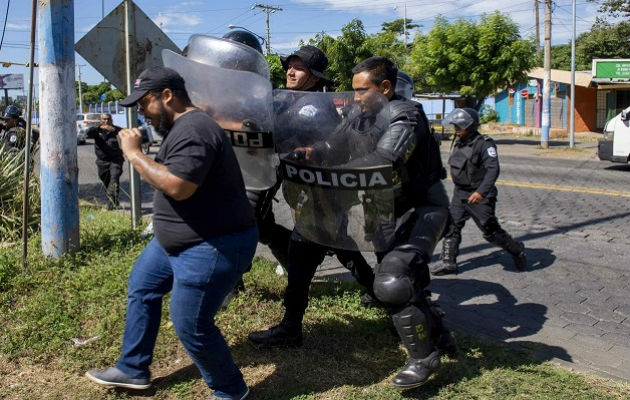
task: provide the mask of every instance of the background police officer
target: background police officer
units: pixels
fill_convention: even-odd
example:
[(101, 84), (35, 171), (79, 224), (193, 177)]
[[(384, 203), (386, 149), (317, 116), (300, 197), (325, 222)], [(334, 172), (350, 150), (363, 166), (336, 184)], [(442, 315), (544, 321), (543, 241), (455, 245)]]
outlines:
[(27, 123), (20, 117), (21, 115), (19, 108), (14, 105), (10, 105), (6, 107), (4, 115), (0, 118), (4, 121), (0, 125), (2, 129), (2, 133), (0, 136), (0, 143), (3, 143), (7, 149), (22, 150), (25, 144), (26, 132), (25, 128)]
[(470, 108), (456, 108), (443, 120), (445, 125), (452, 124), (455, 128), (456, 140), (448, 162), (455, 187), (450, 209), (452, 221), (443, 242), (442, 263), (431, 269), (434, 275), (457, 273), (456, 259), (461, 239), (461, 232), (467, 220), (472, 217), (487, 241), (496, 244), (510, 253), (517, 269), (521, 271), (526, 268), (526, 257), (523, 243), (515, 241), (500, 225), (495, 215), (497, 196), (496, 182), (500, 171), (496, 145), (491, 138), (478, 132), (479, 118), (477, 111)]
[(94, 149), (96, 157), (96, 164), (99, 178), (101, 181), (108, 197), (108, 208), (111, 209), (119, 206), (119, 182), (123, 167), (124, 160), (118, 136), (121, 129), (120, 127), (113, 125), (111, 114), (100, 114), (100, 126), (91, 128), (85, 133), (88, 138), (94, 139)]

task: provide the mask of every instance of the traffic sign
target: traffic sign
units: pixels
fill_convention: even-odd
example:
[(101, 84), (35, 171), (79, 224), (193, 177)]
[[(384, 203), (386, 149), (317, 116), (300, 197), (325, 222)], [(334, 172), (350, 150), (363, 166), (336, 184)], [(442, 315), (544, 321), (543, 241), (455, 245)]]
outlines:
[(0, 76), (0, 89), (24, 89), (24, 79), (23, 74), (4, 74)]
[(528, 89), (524, 89), (520, 91), (521, 96), (524, 98), (528, 98), (529, 94), (529, 93)]
[[(77, 52), (118, 89), (125, 93), (127, 90), (126, 86), (125, 47), (124, 25), (125, 19), (125, 2), (123, 2), (103, 19), (89, 32), (76, 43), (75, 48)], [(129, 1), (130, 24), (129, 29), (130, 35), (131, 75), (134, 80), (140, 72), (148, 67), (162, 65), (161, 52), (164, 48), (177, 52), (181, 52), (176, 44), (138, 7), (131, 1)]]

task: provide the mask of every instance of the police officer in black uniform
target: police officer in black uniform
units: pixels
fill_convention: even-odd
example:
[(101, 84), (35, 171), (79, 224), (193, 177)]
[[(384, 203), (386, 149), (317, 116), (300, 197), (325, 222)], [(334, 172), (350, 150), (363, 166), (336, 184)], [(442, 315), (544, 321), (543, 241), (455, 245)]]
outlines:
[(124, 159), (119, 140), (118, 135), (121, 129), (120, 127), (113, 125), (111, 114), (101, 114), (99, 126), (90, 128), (86, 133), (87, 138), (94, 139), (94, 149), (96, 157), (96, 164), (99, 177), (106, 191), (108, 199), (108, 209), (118, 208), (119, 204), (119, 182), (122, 171)]
[[(288, 283), (284, 296), (285, 313), (281, 323), (266, 330), (249, 334), (249, 341), (260, 347), (302, 346), (302, 320), (308, 304), (309, 289), (316, 270), (327, 255), (334, 255), (352, 274), (355, 278), (366, 290), (361, 300), (364, 305), (370, 304), (373, 297), (372, 289), (374, 277), (372, 269), (360, 252), (340, 249), (329, 248), (305, 239), (297, 230), (293, 230), (288, 241), (287, 263)], [(279, 152), (288, 152), (295, 148), (290, 136), (294, 132), (283, 132), (283, 116), (292, 116), (293, 122), (300, 119), (300, 131), (306, 134), (323, 131), (321, 124), (328, 124), (332, 130), (339, 124), (339, 116), (332, 102), (322, 101), (321, 96), (310, 96), (306, 94), (296, 97), (297, 93), (285, 92), (286, 98), (276, 98), (275, 110), (283, 111), (276, 123), (275, 133)], [(307, 44), (288, 57), (281, 59), (287, 78), (287, 88), (307, 92), (323, 91), (327, 82), (323, 73), (329, 62), (322, 51)], [(310, 112), (304, 112), (305, 107)]]
[(491, 138), (478, 132), (479, 118), (477, 111), (470, 108), (456, 108), (445, 119), (443, 123), (455, 125), (456, 140), (448, 162), (451, 168), (451, 176), (455, 186), (450, 208), (452, 221), (443, 242), (442, 255), (442, 263), (435, 266), (431, 271), (435, 276), (458, 272), (456, 260), (461, 240), (461, 232), (467, 220), (472, 217), (475, 223), (483, 233), (486, 240), (499, 246), (510, 253), (518, 270), (523, 271), (527, 264), (523, 243), (515, 241), (500, 225), (495, 214), (497, 191), (495, 183), (498, 178), (500, 170), (496, 145)]
[(4, 144), (5, 148), (9, 150), (18, 151), (24, 148), (26, 136), (26, 122), (21, 117), (21, 113), (18, 107), (14, 105), (10, 105), (6, 107), (4, 115), (0, 118), (4, 121), (0, 125), (0, 129), (2, 129), (2, 133), (0, 135), (0, 143)]
[[(375, 297), (391, 311), (393, 322), (410, 356), (409, 361), (391, 383), (398, 388), (412, 388), (421, 385), (440, 364), (440, 349), (452, 353), (455, 347), (453, 336), (443, 325), (437, 306), (430, 301), (425, 290), (430, 280), (428, 262), (446, 224), (448, 213), (448, 198), (440, 177), (442, 173), (441, 161), (436, 165), (427, 162), (431, 136), (426, 116), (413, 104), (394, 94), (398, 71), (391, 61), (382, 57), (374, 57), (363, 61), (354, 68), (353, 85), (357, 107), (351, 109), (338, 134), (333, 134), (326, 143), (318, 143), (298, 150), (304, 153), (304, 158), (326, 159), (339, 149), (349, 149), (345, 155), (344, 166), (353, 167), (393, 164), (400, 179), (395, 188), (395, 213), (397, 218), (395, 239), (387, 251), (377, 253), (378, 264), (375, 270), (373, 289)], [(375, 98), (384, 96), (389, 100), (380, 110), (373, 109)], [(279, 327), (271, 328), (278, 332), (286, 322), (286, 317)], [(261, 339), (250, 336), (250, 340), (258, 343)], [(374, 126), (385, 121), (385, 127)]]

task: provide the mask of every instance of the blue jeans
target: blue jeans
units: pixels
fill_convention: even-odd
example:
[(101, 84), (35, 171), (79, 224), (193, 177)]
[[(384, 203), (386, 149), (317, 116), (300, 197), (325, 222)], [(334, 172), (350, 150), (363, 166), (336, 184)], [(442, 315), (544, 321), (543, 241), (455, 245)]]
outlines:
[(161, 318), (162, 297), (172, 290), (170, 309), (172, 323), (179, 338), (207, 384), (218, 396), (235, 395), (244, 392), (246, 386), (241, 373), (233, 360), (229, 349), (220, 331), (214, 324), (214, 318), (226, 296), (233, 288), (252, 261), (258, 239), (258, 232), (256, 226), (239, 233), (218, 237), (188, 248), (176, 254), (168, 254), (155, 238), (148, 244), (136, 261), (129, 278), (127, 312), (121, 357), (116, 365), (118, 369), (135, 378), (150, 378), (149, 368)]

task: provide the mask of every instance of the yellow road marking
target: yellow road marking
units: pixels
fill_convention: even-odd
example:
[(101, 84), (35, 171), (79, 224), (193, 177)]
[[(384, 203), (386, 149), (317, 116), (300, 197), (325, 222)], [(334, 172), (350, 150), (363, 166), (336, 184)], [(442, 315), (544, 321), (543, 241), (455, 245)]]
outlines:
[(569, 192), (581, 193), (610, 196), (630, 198), (630, 192), (604, 189), (558, 185), (514, 181), (496, 180), (498, 185), (521, 187), (539, 189)]
[[(569, 192), (590, 194), (611, 196), (618, 197), (630, 198), (630, 192), (613, 190), (571, 186), (534, 183), (515, 181), (508, 181), (499, 179), (495, 182), (498, 185), (520, 187), (528, 188), (549, 190)], [(447, 177), (448, 180), (452, 181), (451, 177)]]

